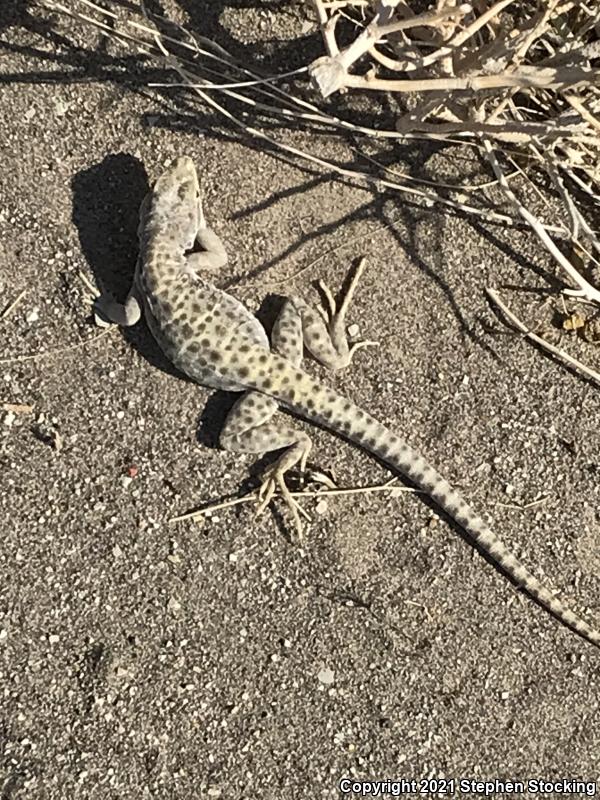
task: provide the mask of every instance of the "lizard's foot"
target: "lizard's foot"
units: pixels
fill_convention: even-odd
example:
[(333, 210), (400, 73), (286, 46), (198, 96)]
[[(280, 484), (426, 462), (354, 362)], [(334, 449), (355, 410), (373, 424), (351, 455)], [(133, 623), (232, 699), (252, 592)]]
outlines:
[(310, 440), (298, 442), (287, 451), (272, 465), (265, 471), (261, 485), (258, 492), (258, 505), (255, 516), (261, 515), (272, 499), (277, 489), (281, 495), (285, 503), (291, 511), (293, 518), (298, 540), (301, 541), (303, 537), (303, 532), (300, 514), (310, 521), (310, 516), (294, 499), (285, 482), (285, 474), (298, 463), (302, 476), (306, 469), (306, 464), (311, 447)]
[(331, 291), (323, 281), (319, 280), (318, 285), (326, 299), (326, 309), (322, 309), (319, 305), (318, 309), (324, 320), (332, 343), (339, 356), (339, 366), (346, 366), (350, 364), (355, 353), (360, 348), (370, 346), (378, 346), (379, 342), (371, 341), (360, 341), (349, 346), (346, 331), (346, 315), (351, 302), (359, 280), (365, 268), (366, 258), (362, 257), (351, 279), (342, 301), (338, 308)]
[(106, 293), (96, 298), (93, 304), (93, 312), (96, 325), (100, 327), (108, 327), (111, 323), (123, 326), (130, 326), (136, 324), (139, 320), (141, 316), (141, 306), (134, 292), (132, 290), (123, 304), (119, 303), (110, 295)]
[(299, 505), (290, 492), (285, 482), (285, 473), (275, 466), (266, 472), (263, 477), (263, 481), (259, 489), (258, 496), (258, 505), (256, 511), (256, 516), (259, 516), (266, 508), (272, 499), (277, 489), (291, 512), (294, 522), (298, 541), (303, 540), (303, 531), (300, 513), (309, 521), (310, 517), (304, 509)]

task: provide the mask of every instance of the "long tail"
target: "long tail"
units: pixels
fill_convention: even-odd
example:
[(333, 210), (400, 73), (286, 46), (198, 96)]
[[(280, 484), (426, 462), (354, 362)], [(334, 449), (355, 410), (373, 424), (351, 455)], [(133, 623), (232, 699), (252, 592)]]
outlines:
[(318, 423), (357, 444), (403, 474), (413, 483), (428, 494), (451, 518), (457, 522), (479, 549), (489, 556), (511, 580), (565, 625), (594, 645), (600, 648), (600, 633), (559, 601), (507, 548), (461, 496), (422, 456), (401, 438), (352, 402), (316, 381), (305, 373), (298, 372), (292, 388), (281, 382), (280, 374), (271, 373), (273, 391), (269, 392), (283, 404), (300, 415)]

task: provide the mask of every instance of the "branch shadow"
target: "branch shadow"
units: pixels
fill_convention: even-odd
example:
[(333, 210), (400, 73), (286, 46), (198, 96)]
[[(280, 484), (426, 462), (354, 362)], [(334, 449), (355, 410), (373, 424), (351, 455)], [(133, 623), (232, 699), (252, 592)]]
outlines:
[[(168, 97), (148, 90), (145, 83), (152, 78), (164, 78), (166, 70), (153, 67), (149, 57), (142, 55), (113, 56), (101, 49), (92, 50), (55, 31), (51, 20), (31, 15), (25, 3), (11, 0), (0, 14), (0, 29), (16, 23), (54, 47), (52, 52), (31, 46), (12, 44), (0, 38), (0, 48), (60, 64), (64, 70), (0, 76), (0, 80), (8, 83), (47, 80), (68, 82), (95, 80), (125, 86), (159, 104), (159, 113), (146, 113), (144, 123), (174, 131), (198, 133), (217, 141), (233, 141), (296, 166), (306, 177), (296, 185), (237, 212), (232, 219), (240, 219), (334, 178), (338, 183), (361, 187), (371, 198), (335, 222), (323, 222), (267, 261), (245, 274), (244, 280), (262, 277), (265, 272), (307, 245), (315, 244), (349, 222), (371, 220), (390, 223), (388, 205), (398, 205), (398, 195), (331, 173), (323, 172), (313, 165), (300, 164), (270, 144), (225, 124), (219, 114), (202, 106), (198, 98), (182, 90), (173, 90)], [(255, 0), (216, 0), (207, 6), (187, 0), (176, 0), (190, 20), (190, 28), (199, 34), (220, 41), (241, 63), (264, 64), (267, 60), (270, 73), (277, 65), (286, 70), (321, 54), (320, 33), (287, 40), (273, 35), (270, 48), (265, 49), (264, 43), (248, 44), (235, 37), (224, 22), (230, 9), (287, 14), (298, 13), (276, 1), (259, 3)], [(449, 143), (410, 140), (383, 145), (377, 155), (384, 167), (399, 161), (410, 166), (410, 176), (434, 180), (427, 169), (430, 158), (450, 148)], [(437, 266), (429, 264), (420, 257), (415, 235), (401, 235), (395, 226), (390, 226), (398, 245), (443, 291), (461, 328), (469, 339), (490, 353), (490, 349), (466, 318), (452, 290)], [(85, 222), (85, 203), (74, 197), (74, 218), (85, 253), (96, 275), (115, 255), (106, 251), (107, 241), (92, 240), (90, 222)], [(420, 216), (430, 211), (403, 196), (398, 214), (406, 229), (413, 230)], [(452, 212), (464, 217), (492, 242), (518, 261), (519, 257), (502, 238), (491, 232), (493, 224), (484, 226), (466, 214)], [(128, 219), (130, 243), (118, 245), (133, 252), (134, 226), (129, 212), (121, 206), (122, 219)], [(131, 202), (130, 212), (136, 214), (140, 199), (126, 191), (118, 200)], [(377, 108), (363, 109), (359, 122), (366, 124), (377, 118)], [(92, 196), (84, 187), (85, 176), (81, 174), (74, 181), (74, 191)], [(131, 11), (138, 7), (127, 0), (114, 0), (113, 7)], [(162, 14), (164, 10), (160, 1), (151, 0), (146, 5), (152, 13)], [(361, 162), (361, 153), (338, 165), (350, 169)], [(261, 121), (261, 125), (279, 130), (290, 122)], [(123, 165), (106, 163), (104, 172), (117, 172)], [(88, 179), (104, 179), (108, 176), (100, 169)], [(389, 115), (396, 113), (387, 100), (381, 100)], [(236, 285), (240, 279), (232, 279), (221, 288), (228, 289)], [(343, 100), (336, 98), (328, 106), (328, 111)], [(110, 191), (110, 181), (103, 190)]]

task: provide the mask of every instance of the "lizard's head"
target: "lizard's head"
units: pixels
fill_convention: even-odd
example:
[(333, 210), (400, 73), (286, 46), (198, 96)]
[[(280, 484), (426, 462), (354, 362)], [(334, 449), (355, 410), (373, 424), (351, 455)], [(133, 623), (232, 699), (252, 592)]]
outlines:
[(185, 241), (185, 246), (191, 247), (200, 223), (200, 190), (198, 178), (194, 163), (190, 157), (184, 156), (178, 159), (162, 173), (155, 183), (151, 193), (151, 213), (153, 220), (159, 224), (163, 221), (171, 228), (179, 221), (180, 234)]

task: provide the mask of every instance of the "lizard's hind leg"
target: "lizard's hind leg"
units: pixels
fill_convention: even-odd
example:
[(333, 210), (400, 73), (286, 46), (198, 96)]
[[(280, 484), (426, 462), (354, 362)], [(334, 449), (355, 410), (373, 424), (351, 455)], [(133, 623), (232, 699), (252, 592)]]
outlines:
[(293, 331), (297, 336), (296, 342), (300, 342), (300, 352), (302, 348), (302, 340), (306, 347), (317, 360), (329, 369), (335, 370), (349, 366), (357, 349), (378, 344), (371, 341), (363, 341), (349, 345), (346, 330), (346, 315), (358, 282), (364, 269), (364, 257), (359, 263), (351, 279), (339, 309), (331, 292), (323, 282), (318, 282), (327, 302), (326, 311), (319, 307), (315, 310), (301, 298), (294, 296), (287, 300), (277, 321), (274, 328), (273, 350), (283, 355), (276, 342), (276, 336), (287, 345), (288, 331)]
[[(298, 464), (303, 474), (311, 448), (311, 441), (307, 435), (297, 430), (285, 419), (273, 419), (279, 407), (277, 401), (259, 392), (249, 391), (238, 400), (229, 413), (220, 437), (220, 445), (228, 450), (249, 453), (260, 453), (287, 448), (277, 460), (265, 471), (259, 493), (258, 515), (264, 510), (278, 488), (293, 516), (298, 538), (302, 536), (300, 513), (307, 515), (292, 497), (285, 482), (285, 473)], [(272, 333), (272, 350), (287, 359), (291, 365), (298, 367), (302, 361), (303, 340), (301, 318), (287, 302), (275, 323)]]
[(299, 512), (304, 513), (292, 497), (285, 483), (285, 474), (298, 463), (303, 472), (312, 445), (308, 436), (283, 420), (272, 420), (278, 408), (276, 401), (258, 392), (248, 392), (237, 401), (229, 413), (220, 436), (220, 443), (223, 448), (232, 451), (257, 454), (286, 448), (282, 455), (265, 471), (259, 493), (259, 503), (257, 515), (264, 510), (272, 498), (278, 488), (291, 511), (299, 538), (302, 534), (302, 528)]

